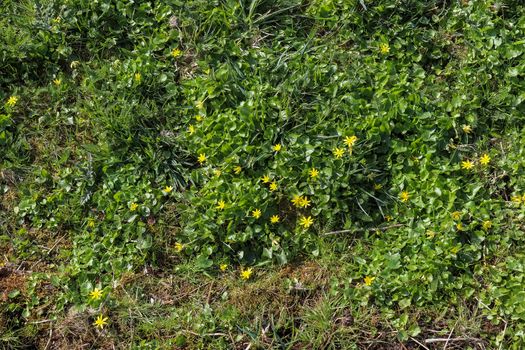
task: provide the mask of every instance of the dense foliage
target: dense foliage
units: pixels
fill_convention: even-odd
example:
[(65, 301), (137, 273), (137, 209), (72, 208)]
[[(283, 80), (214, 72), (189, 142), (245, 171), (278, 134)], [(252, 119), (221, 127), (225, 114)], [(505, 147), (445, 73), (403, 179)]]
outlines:
[[(0, 245), (6, 277), (14, 271), (27, 271), (23, 286), (1, 290), (0, 333), (14, 334), (42, 318), (61, 319), (67, 311), (85, 312), (90, 320), (126, 307), (115, 291), (134, 275), (151, 268), (168, 273), (196, 273), (214, 277), (234, 270), (239, 284), (247, 284), (277, 267), (294, 261), (340, 259), (340, 265), (331, 277), (327, 293), (356, 312), (361, 307), (375, 307), (393, 327), (399, 341), (409, 341), (423, 332), (412, 312), (468, 304), (501, 331), (486, 338), (492, 346), (522, 347), (525, 327), (523, 271), (525, 180), (524, 92), (525, 6), (519, 1), (316, 0), (188, 1), (60, 0), (26, 1), (4, 0), (0, 6), (5, 14), (0, 20), (0, 194)], [(238, 323), (231, 309), (213, 317), (206, 307), (192, 332), (203, 335)], [(190, 317), (175, 330), (179, 346), (188, 340), (180, 334), (193, 324)], [(14, 348), (18, 342), (0, 336), (0, 345)], [(91, 294), (100, 288), (104, 297)]]

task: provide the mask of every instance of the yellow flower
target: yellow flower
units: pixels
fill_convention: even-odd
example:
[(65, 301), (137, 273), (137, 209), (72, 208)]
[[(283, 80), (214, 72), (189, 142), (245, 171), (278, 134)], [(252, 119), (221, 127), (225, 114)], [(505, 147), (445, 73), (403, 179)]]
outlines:
[(257, 219), (261, 217), (260, 216), (262, 215), (262, 213), (260, 209), (256, 209), (252, 211), (252, 216)]
[(222, 272), (226, 271), (228, 267), (228, 264), (224, 263), (222, 265), (221, 263), (219, 267)]
[(175, 245), (175, 251), (178, 253), (182, 251), (184, 247), (184, 245), (179, 242), (176, 242)]
[(261, 181), (265, 184), (270, 182), (271, 180), (269, 176), (268, 175), (264, 175), (263, 177), (262, 175)]
[(333, 149), (333, 153), (336, 159), (339, 159), (343, 157), (344, 153), (344, 149), (338, 148), (337, 147)]
[(87, 227), (91, 228), (95, 227), (95, 220), (91, 218), (89, 219), (88, 220)]
[(61, 79), (60, 79), (57, 78), (53, 80), (53, 82), (56, 86), (60, 86), (61, 84)]
[(19, 99), (17, 96), (12, 96), (10, 97), (9, 98), (7, 102), (6, 101), (7, 106), (11, 107), (15, 106)]
[(472, 127), (469, 125), (464, 125), (466, 124), (462, 125), (462, 129), (464, 133), (469, 134), (472, 132)]
[(195, 128), (194, 126), (190, 124), (188, 130), (189, 134), (191, 135), (195, 133)]
[(377, 183), (375, 185), (374, 183), (374, 188), (375, 190), (379, 190), (384, 186), (381, 184)]
[(252, 268), (247, 268), (249, 269), (242, 270), (241, 273), (241, 278), (244, 280), (249, 280), (253, 272)]
[(461, 168), (467, 170), (469, 170), (473, 168), (474, 164), (472, 161), (468, 160), (461, 162)]
[(101, 329), (103, 329), (104, 326), (108, 324), (107, 323), (108, 317), (104, 317), (101, 315), (100, 314), (93, 324), (95, 326)]
[(217, 177), (219, 177), (222, 173), (220, 169), (215, 169), (214, 171), (214, 175)]
[(456, 211), (452, 213), (451, 216), (453, 219), (454, 220), (459, 220), (461, 216), (461, 212), (457, 211)]
[(306, 217), (302, 216), (300, 219), (299, 224), (305, 228), (306, 229), (310, 227), (313, 223), (313, 220), (311, 216)]
[(278, 186), (276, 182), (274, 180), (270, 185), (269, 187), (270, 191), (274, 191), (277, 190)]
[(197, 122), (201, 122), (203, 120), (203, 116), (201, 116), (200, 114), (195, 117), (195, 118)]
[(270, 222), (273, 223), (278, 223), (280, 221), (280, 217), (278, 215), (274, 215), (270, 218)]
[(409, 193), (407, 191), (403, 191), (402, 193), (401, 191), (400, 198), (402, 202), (407, 202), (409, 199)]
[(282, 146), (281, 144), (277, 144), (273, 146), (273, 150), (276, 152), (279, 152), (281, 150)]
[(200, 153), (202, 154), (199, 154), (198, 159), (199, 163), (202, 164), (207, 160), (205, 159), (207, 159), (205, 154), (204, 153)]
[(394, 219), (393, 218), (391, 215), (386, 215), (385, 218), (386, 221), (388, 222)]
[(366, 286), (371, 286), (372, 283), (375, 279), (375, 277), (367, 276), (364, 278), (364, 282)]
[(307, 197), (302, 197), (299, 204), (300, 204), (301, 207), (306, 208), (310, 205), (310, 202)]
[(172, 192), (173, 188), (172, 186), (166, 186), (163, 191), (164, 192), (167, 194), (171, 192)]
[(516, 202), (514, 203), (520, 204), (522, 201), (522, 197), (520, 195), (516, 195), (511, 197), (511, 201)]
[(436, 233), (434, 231), (430, 230), (429, 229), (426, 233), (426, 235), (427, 235), (429, 239), (433, 239), (435, 237)]
[(238, 175), (239, 174), (241, 173), (242, 169), (242, 167), (241, 166), (237, 166), (235, 167), (234, 168), (234, 173)]
[(315, 168), (311, 168), (309, 172), (310, 178), (315, 179), (319, 175), (319, 171)]
[(224, 210), (226, 205), (224, 201), (223, 200), (219, 200), (217, 205), (216, 208), (220, 210)]
[(458, 231), (463, 231), (464, 229), (463, 225), (462, 223), (458, 223), (457, 222), (456, 227)]
[(99, 300), (102, 296), (102, 290), (98, 289), (100, 288), (96, 288), (92, 291), (91, 291), (89, 295), (91, 300)]
[(182, 51), (180, 49), (176, 48), (174, 48), (171, 52), (172, 57), (177, 58), (181, 56), (182, 55)]
[(346, 136), (344, 142), (347, 146), (351, 148), (355, 143), (358, 139), (355, 135), (353, 136)]
[(140, 206), (136, 203), (134, 202), (132, 203), (131, 203), (130, 207), (130, 211), (134, 211), (138, 209), (137, 208)]
[(301, 206), (302, 198), (302, 196), (297, 195), (290, 201), (295, 205), (293, 206), (299, 207)]
[(484, 230), (487, 230), (491, 228), (492, 226), (492, 222), (489, 220), (487, 220), (483, 222), (482, 226)]
[(390, 48), (388, 44), (384, 43), (383, 43), (379, 45), (379, 50), (381, 54), (386, 54), (390, 52)]
[(487, 154), (486, 153), (482, 155), (479, 161), (481, 165), (485, 166), (488, 165), (491, 159), (491, 157)]

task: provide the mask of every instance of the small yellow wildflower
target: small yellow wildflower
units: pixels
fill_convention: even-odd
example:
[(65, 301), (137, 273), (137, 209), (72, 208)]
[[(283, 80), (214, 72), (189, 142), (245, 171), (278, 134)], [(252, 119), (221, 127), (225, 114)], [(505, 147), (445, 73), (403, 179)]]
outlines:
[(277, 190), (278, 186), (278, 185), (274, 180), (270, 185), (269, 187), (270, 191), (274, 191)]
[(173, 187), (171, 186), (166, 186), (163, 191), (164, 192), (167, 194), (169, 194), (171, 191), (172, 193)]
[(96, 327), (103, 329), (106, 324), (107, 326), (107, 323), (108, 317), (104, 317), (101, 315), (99, 315), (93, 324)]
[(402, 193), (401, 191), (400, 198), (402, 202), (407, 202), (409, 199), (409, 193), (407, 191), (403, 191)]
[(386, 215), (385, 218), (386, 221), (388, 222), (393, 220), (393, 217), (390, 215)]
[(198, 114), (195, 118), (197, 122), (201, 122), (203, 120), (203, 116), (199, 114), (199, 116)]
[(260, 218), (262, 214), (262, 213), (260, 209), (256, 209), (252, 211), (252, 216), (256, 219)]
[(472, 128), (471, 125), (464, 125), (466, 124), (462, 125), (462, 129), (464, 133), (469, 134), (472, 132)]
[(473, 168), (474, 164), (472, 161), (468, 160), (464, 161), (462, 161), (461, 164), (461, 168), (467, 170), (469, 170)]
[(222, 173), (223, 172), (219, 169), (215, 169), (214, 171), (214, 175), (217, 177), (219, 177)]
[(237, 174), (237, 175), (241, 173), (242, 169), (242, 167), (240, 166), (236, 166), (235, 168), (234, 166), (234, 170), (233, 168), (235, 174)]
[(140, 206), (136, 203), (134, 202), (130, 204), (130, 211), (134, 211), (138, 209), (137, 208)]
[(278, 152), (281, 150), (282, 146), (281, 144), (277, 144), (273, 146), (273, 151)]
[(176, 48), (174, 48), (171, 52), (172, 57), (177, 58), (181, 56), (182, 55), (182, 51), (180, 49)]
[(435, 237), (436, 233), (432, 230), (428, 230), (426, 233), (426, 235), (427, 235), (429, 239), (433, 239)]
[(343, 157), (344, 153), (344, 149), (338, 148), (337, 147), (333, 149), (333, 153), (336, 159), (339, 159)]
[(364, 282), (366, 286), (371, 286), (373, 282), (375, 279), (375, 277), (367, 276), (364, 278)]
[(198, 159), (199, 163), (202, 164), (207, 160), (205, 159), (207, 159), (205, 154), (204, 153), (200, 153), (202, 154), (199, 154)]
[(348, 147), (352, 148), (358, 139), (355, 135), (353, 136), (346, 136), (344, 142)]
[(458, 231), (463, 231), (464, 229), (463, 225), (462, 223), (458, 223), (457, 222), (456, 227)]
[(228, 267), (228, 264), (224, 263), (222, 265), (221, 263), (219, 267), (222, 272), (226, 271)]
[(306, 229), (307, 229), (313, 224), (313, 220), (311, 216), (305, 217), (304, 216), (300, 218), (299, 224), (305, 228)]
[(461, 212), (457, 211), (454, 211), (451, 215), (451, 216), (453, 219), (454, 220), (459, 220), (461, 216)]
[(306, 208), (309, 206), (310, 206), (310, 202), (306, 196), (305, 196), (301, 198), (300, 203), (299, 203), (301, 207)]
[(310, 178), (314, 179), (318, 177), (319, 173), (319, 171), (315, 168), (311, 168), (309, 172)]
[(61, 84), (61, 79), (57, 78), (53, 80), (54, 85), (56, 86), (60, 86)]
[(270, 182), (271, 180), (271, 179), (268, 175), (264, 175), (263, 177), (262, 175), (261, 181), (265, 184)]
[(94, 228), (95, 226), (95, 220), (91, 218), (89, 219), (88, 220), (87, 227), (90, 228)]
[(382, 189), (383, 185), (379, 183), (375, 183), (377, 184), (374, 184), (374, 190), (378, 190)]
[(224, 210), (226, 205), (226, 204), (223, 200), (219, 200), (217, 205), (216, 208), (220, 210)]
[(189, 134), (191, 135), (195, 133), (195, 128), (194, 126), (190, 124), (188, 130)]
[(17, 96), (11, 96), (6, 103), (7, 106), (11, 107), (15, 106), (19, 99)]
[(251, 276), (253, 272), (252, 268), (247, 268), (249, 269), (242, 270), (241, 273), (241, 279), (246, 280), (250, 279)]
[(492, 222), (489, 220), (485, 220), (487, 221), (483, 221), (482, 226), (484, 230), (487, 230), (491, 228), (492, 226)]
[(295, 195), (291, 201), (294, 205), (294, 206), (299, 207), (301, 206), (302, 198), (302, 196), (296, 195), (296, 197)]
[(516, 203), (519, 204), (522, 202), (522, 197), (520, 195), (516, 195), (511, 197), (511, 201)]
[(280, 221), (280, 217), (278, 215), (274, 215), (270, 218), (270, 222), (276, 224), (274, 223), (278, 223)]
[(102, 290), (98, 289), (100, 288), (96, 288), (92, 291), (91, 291), (89, 295), (91, 300), (99, 300), (102, 296)]
[(485, 166), (489, 164), (491, 159), (491, 157), (487, 154), (486, 153), (482, 155), (479, 161), (481, 165)]
[(184, 247), (184, 245), (182, 243), (178, 242), (176, 242), (175, 245), (175, 251), (178, 253), (182, 251)]

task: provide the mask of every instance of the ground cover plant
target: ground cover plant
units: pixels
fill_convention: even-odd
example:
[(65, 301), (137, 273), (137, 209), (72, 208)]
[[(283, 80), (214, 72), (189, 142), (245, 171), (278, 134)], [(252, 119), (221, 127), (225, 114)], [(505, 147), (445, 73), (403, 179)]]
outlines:
[(0, 348), (11, 349), (119, 348), (126, 349), (521, 349), (525, 341), (524, 236), (525, 194), (524, 73), (525, 6), (521, 1), (455, 0), (245, 0), (170, 0), (137, 2), (124, 0), (3, 0), (0, 33)]

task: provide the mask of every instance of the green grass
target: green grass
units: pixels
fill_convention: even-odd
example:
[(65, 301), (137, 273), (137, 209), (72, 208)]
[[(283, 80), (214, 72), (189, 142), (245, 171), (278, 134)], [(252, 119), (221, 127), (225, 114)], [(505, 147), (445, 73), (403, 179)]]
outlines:
[[(523, 116), (525, 7), (520, 1), (312, 0), (203, 0), (142, 2), (69, 0), (5, 1), (0, 6), (0, 114), (0, 349), (48, 348), (329, 349), (521, 349), (525, 316), (522, 282), (525, 202)], [(100, 314), (109, 321), (102, 330), (92, 324)], [(89, 296), (96, 288), (104, 294), (98, 301)], [(242, 271), (253, 271), (247, 280), (242, 278)]]

